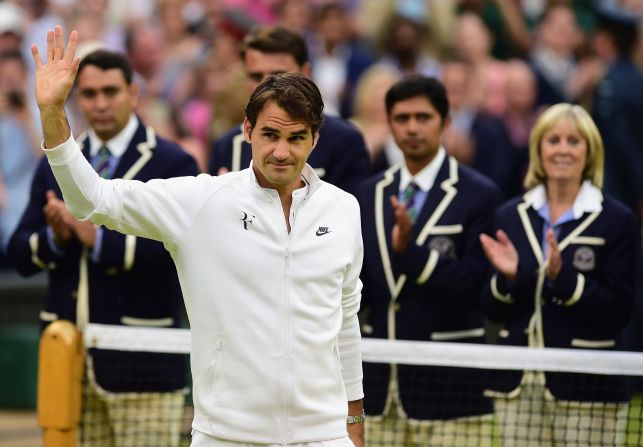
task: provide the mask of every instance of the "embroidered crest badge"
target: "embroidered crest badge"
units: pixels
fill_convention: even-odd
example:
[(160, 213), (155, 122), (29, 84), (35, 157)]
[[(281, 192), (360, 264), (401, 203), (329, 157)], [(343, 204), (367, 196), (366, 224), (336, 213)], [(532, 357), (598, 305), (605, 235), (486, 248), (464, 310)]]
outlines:
[(591, 248), (586, 246), (582, 246), (577, 249), (574, 253), (573, 258), (573, 266), (580, 271), (589, 271), (595, 269), (596, 259), (595, 251)]
[(442, 256), (449, 257), (453, 259), (457, 259), (455, 245), (454, 241), (450, 238), (445, 236), (440, 236), (432, 239), (429, 243), (429, 248), (438, 252)]

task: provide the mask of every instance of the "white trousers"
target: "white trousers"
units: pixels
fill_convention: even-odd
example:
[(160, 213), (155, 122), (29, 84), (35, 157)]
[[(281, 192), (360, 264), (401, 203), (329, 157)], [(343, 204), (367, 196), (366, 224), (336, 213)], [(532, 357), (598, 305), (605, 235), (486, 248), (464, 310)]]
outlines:
[[(262, 444), (242, 443), (220, 439), (195, 430), (193, 430), (191, 447), (284, 447), (280, 444)], [(294, 444), (288, 444), (289, 447), (354, 447), (354, 445), (347, 436), (343, 438), (325, 441), (314, 442)]]

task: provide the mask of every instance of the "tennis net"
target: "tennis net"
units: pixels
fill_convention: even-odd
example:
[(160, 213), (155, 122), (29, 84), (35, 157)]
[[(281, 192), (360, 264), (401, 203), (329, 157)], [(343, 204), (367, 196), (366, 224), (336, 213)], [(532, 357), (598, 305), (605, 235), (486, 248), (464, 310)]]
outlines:
[[(398, 341), (363, 339), (362, 346), (366, 390), (365, 405), (367, 409), (367, 445), (393, 447), (446, 445), (453, 446), (643, 446), (643, 405), (641, 396), (628, 388), (632, 379), (643, 375), (643, 353), (604, 351), (594, 349), (539, 349), (458, 343)], [(176, 365), (176, 357), (187, 361), (191, 343), (189, 329), (159, 329), (96, 325), (87, 326), (84, 336), (89, 352), (138, 353), (167, 357)], [(168, 425), (168, 421), (153, 420), (160, 415), (155, 411), (148, 411), (148, 419), (125, 431), (131, 438), (127, 445), (189, 445), (192, 403), (189, 383), (179, 391), (181, 408), (178, 428), (170, 434), (172, 440), (136, 443), (135, 438), (146, 439), (158, 423)], [(112, 360), (115, 375), (125, 375), (124, 371)], [(122, 393), (110, 393), (100, 398), (118, 399)], [(148, 369), (144, 380), (155, 381)]]

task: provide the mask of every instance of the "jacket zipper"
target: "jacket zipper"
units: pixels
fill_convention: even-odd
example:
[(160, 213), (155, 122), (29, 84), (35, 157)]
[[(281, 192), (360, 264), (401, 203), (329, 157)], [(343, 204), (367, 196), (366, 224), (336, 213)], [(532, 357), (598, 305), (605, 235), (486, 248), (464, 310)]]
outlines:
[(290, 303), (290, 269), (291, 247), (291, 236), (294, 229), (291, 225), (290, 234), (286, 233), (287, 237), (286, 249), (284, 255), (284, 286), (285, 284), (284, 297), (284, 361), (283, 365), (284, 369), (283, 388), (282, 417), (282, 446), (286, 446), (288, 442), (288, 407), (289, 385), (289, 361), (291, 340), (290, 339), (291, 334)]

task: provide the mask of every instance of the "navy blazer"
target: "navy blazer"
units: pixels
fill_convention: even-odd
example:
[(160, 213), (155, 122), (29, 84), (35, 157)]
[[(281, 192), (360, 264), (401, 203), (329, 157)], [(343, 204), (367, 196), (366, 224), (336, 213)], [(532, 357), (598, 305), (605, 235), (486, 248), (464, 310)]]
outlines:
[[(76, 321), (77, 295), (88, 290), (89, 321), (93, 323), (142, 326), (179, 327), (181, 322), (182, 296), (173, 260), (160, 242), (129, 236), (104, 228), (100, 257), (97, 263), (89, 259), (89, 253), (75, 236), (67, 244), (61, 257), (50, 249), (47, 236), (47, 226), (43, 212), (46, 201), (46, 190), (53, 190), (60, 199), (61, 193), (47, 160), (43, 156), (34, 175), (29, 203), (8, 245), (8, 253), (20, 274), (30, 276), (44, 269), (48, 271), (49, 285), (41, 317), (42, 327), (57, 319)], [(101, 387), (110, 391), (158, 391), (179, 389), (185, 386), (186, 366), (183, 356), (91, 350), (96, 381)], [(197, 175), (198, 170), (194, 160), (177, 145), (156, 136), (152, 129), (139, 124), (130, 144), (117, 165), (113, 177), (145, 181), (155, 178), (165, 178)], [(80, 143), (84, 156), (89, 159), (88, 137)], [(87, 267), (87, 277), (81, 274), (81, 263)]]
[[(370, 168), (369, 158), (362, 135), (355, 127), (343, 120), (332, 116), (325, 116), (323, 125), (319, 132), (319, 141), (309, 156), (308, 163), (313, 167), (320, 178), (354, 195), (362, 181), (367, 178)], [(250, 164), (252, 157), (251, 147), (244, 139), (241, 125), (228, 131), (213, 143), (209, 165), (209, 172), (216, 176), (220, 168), (224, 167), (231, 171), (237, 171), (247, 168)]]
[[(391, 231), (396, 221), (389, 197), (399, 193), (400, 165), (395, 166), (367, 181), (358, 194), (361, 210), (365, 254), (361, 278), (363, 282), (362, 303), (367, 320), (363, 327), (364, 337), (410, 340), (480, 343), (485, 342), (483, 317), (477, 299), (485, 278), (488, 266), (478, 239), (480, 233), (488, 230), (501, 193), (491, 181), (469, 168), (460, 165), (451, 157), (446, 157), (413, 227), (412, 241), (404, 255), (396, 255), (391, 246)], [(397, 365), (400, 400), (407, 416), (418, 419), (444, 419), (488, 413), (492, 411), (491, 402), (483, 397), (480, 373), (470, 369)], [(392, 368), (387, 364), (364, 364), (365, 409), (368, 414), (383, 414), (391, 397), (387, 395)]]
[[(634, 272), (636, 249), (640, 246), (635, 215), (622, 204), (608, 197), (603, 197), (602, 211), (585, 213), (578, 219), (562, 224), (558, 238), (562, 259), (562, 269), (554, 282), (545, 281), (540, 296), (544, 347), (619, 350), (623, 349), (622, 330), (629, 320), (633, 305)], [(528, 346), (527, 328), (536, 308), (538, 270), (544, 263), (541, 245), (544, 221), (523, 196), (513, 199), (499, 208), (495, 218), (494, 229), (504, 229), (519, 253), (519, 270), (517, 278), (513, 283), (496, 274), (488, 281), (483, 293), (483, 307), (489, 318), (504, 325), (500, 333), (499, 344)], [(566, 400), (583, 401), (626, 401), (628, 397), (626, 381), (618, 377), (595, 375), (545, 373), (547, 387), (555, 397)], [(502, 371), (497, 374), (489, 388), (495, 392), (508, 393), (518, 389), (523, 373), (519, 371)]]

